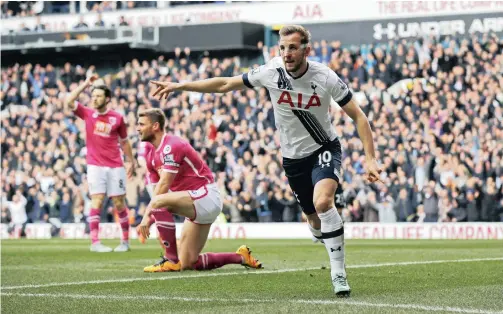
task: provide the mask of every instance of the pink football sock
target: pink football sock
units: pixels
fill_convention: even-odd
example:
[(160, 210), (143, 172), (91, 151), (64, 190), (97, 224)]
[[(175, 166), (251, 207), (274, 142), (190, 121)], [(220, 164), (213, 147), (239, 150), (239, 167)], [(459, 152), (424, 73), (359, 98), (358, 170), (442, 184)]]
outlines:
[(90, 210), (90, 215), (89, 213), (88, 221), (90, 229), (90, 237), (93, 245), (94, 244), (99, 242), (99, 232), (100, 214), (101, 210), (97, 209), (94, 208)]
[(122, 241), (124, 242), (128, 242), (129, 240), (129, 231), (130, 227), (129, 220), (129, 210), (125, 207), (122, 211), (118, 211), (119, 222), (122, 230)]
[(177, 248), (176, 235), (176, 227), (173, 216), (171, 213), (166, 210), (153, 211), (152, 215), (155, 219), (156, 226), (161, 240), (164, 245), (165, 254), (164, 257), (174, 262), (178, 262)]
[(219, 268), (225, 265), (232, 264), (242, 264), (242, 256), (236, 253), (205, 253), (199, 255), (198, 261), (194, 264), (193, 268), (196, 270), (209, 270)]

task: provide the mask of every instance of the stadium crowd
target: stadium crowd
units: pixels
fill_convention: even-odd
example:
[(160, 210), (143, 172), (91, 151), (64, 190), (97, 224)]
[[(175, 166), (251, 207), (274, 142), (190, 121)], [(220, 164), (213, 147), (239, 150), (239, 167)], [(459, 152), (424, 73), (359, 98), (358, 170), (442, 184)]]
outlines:
[[(42, 32), (51, 31), (50, 22), (52, 19), (45, 14), (62, 14), (71, 12), (80, 14), (80, 16), (75, 15), (75, 20), (73, 24), (68, 26), (74, 30), (79, 30), (97, 28), (113, 28), (119, 26), (129, 26), (128, 17), (129, 17), (128, 10), (151, 8), (167, 8), (191, 5), (212, 4), (225, 4), (233, 1), (84, 1), (83, 6), (79, 2), (61, 1), (0, 1), (1, 17), (4, 19), (33, 16), (36, 17), (36, 21), (35, 26), (30, 28), (23, 22), (20, 23), (17, 29), (2, 29), (2, 33), (9, 33)], [(109, 11), (119, 11), (123, 13), (115, 22), (105, 22), (101, 13), (111, 12)], [(95, 13), (91, 15), (83, 13)]]
[(84, 6), (81, 11), (80, 1), (73, 2), (69, 1), (0, 1), (1, 16), (3, 19), (17, 17), (38, 16), (44, 14), (63, 14), (72, 12), (72, 6), (74, 6), (75, 13), (79, 13), (93, 12), (98, 13), (119, 10), (128, 10), (146, 8), (157, 8), (160, 2), (163, 7), (174, 7), (186, 5), (219, 4), (224, 4), (233, 1), (84, 1)]
[[(375, 135), (378, 157), (385, 169), (382, 183), (368, 185), (363, 179), (363, 149), (354, 124), (335, 103), (331, 110), (335, 126), (343, 144), (343, 194), (347, 205), (342, 210), (344, 220), (356, 222), (404, 222), (503, 221), (503, 42), (495, 36), (484, 35), (465, 39), (431, 38), (349, 48), (343, 47), (340, 42), (315, 41), (310, 59), (328, 64), (351, 88), (371, 122)], [(275, 131), (273, 108), (265, 89), (251, 89), (225, 94), (176, 93), (167, 100), (154, 99), (148, 82), (152, 79), (184, 81), (244, 73), (239, 57), (219, 59), (194, 57), (189, 48), (176, 50), (173, 58), (160, 57), (155, 60), (133, 60), (120, 69), (103, 77), (113, 94), (110, 107), (124, 114), (129, 125), (128, 132), (134, 147), (139, 145), (135, 129), (136, 113), (142, 108), (161, 107), (167, 115), (169, 131), (186, 139), (198, 150), (213, 170), (225, 200), (222, 220), (234, 222), (275, 221), (301, 221), (301, 211), (289, 188), (282, 169), (278, 135)], [(94, 66), (86, 68), (68, 62), (61, 70), (49, 65), (16, 64), (2, 69), (1, 101), (2, 119), (1, 141), (2, 209), (1, 221), (19, 224), (39, 221), (84, 222), (90, 207), (86, 176), (84, 123), (63, 107), (64, 97), (90, 74), (98, 72)], [(127, 185), (127, 202), (131, 212), (131, 221), (138, 223), (149, 199), (144, 187), (142, 169)], [(258, 43), (263, 50), (260, 63), (278, 55), (278, 47), (265, 47)], [(112, 204), (108, 204), (102, 219), (113, 222)], [(88, 92), (79, 99), (84, 105), (90, 100)]]

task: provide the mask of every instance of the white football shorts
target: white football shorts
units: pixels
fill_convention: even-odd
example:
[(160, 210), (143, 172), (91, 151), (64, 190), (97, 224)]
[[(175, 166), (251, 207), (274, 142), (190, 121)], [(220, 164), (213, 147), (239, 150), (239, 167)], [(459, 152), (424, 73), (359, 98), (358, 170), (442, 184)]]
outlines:
[(194, 202), (195, 212), (195, 218), (189, 221), (199, 224), (212, 224), (220, 214), (223, 207), (223, 203), (220, 192), (217, 185), (214, 183), (202, 187), (197, 190), (188, 191), (190, 195)]
[(87, 178), (89, 187), (89, 191), (91, 195), (100, 194), (105, 194), (110, 197), (117, 196), (126, 195), (126, 171), (124, 167), (112, 168), (108, 167), (104, 167), (93, 165), (88, 165), (87, 170)]

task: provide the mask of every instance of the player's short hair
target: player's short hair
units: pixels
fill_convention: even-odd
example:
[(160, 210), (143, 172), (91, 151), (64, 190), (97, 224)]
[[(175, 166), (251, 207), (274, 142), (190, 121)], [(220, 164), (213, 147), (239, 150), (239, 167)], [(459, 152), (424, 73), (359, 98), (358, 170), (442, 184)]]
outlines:
[(279, 34), (281, 36), (287, 36), (295, 33), (299, 33), (301, 36), (301, 44), (308, 44), (311, 40), (311, 35), (309, 31), (307, 29), (300, 25), (285, 25), (280, 29)]
[(164, 112), (159, 108), (149, 108), (151, 109), (146, 109), (141, 111), (138, 113), (138, 117), (146, 117), (153, 123), (158, 122), (160, 126), (161, 130), (164, 130), (166, 119)]
[(97, 89), (102, 90), (103, 90), (106, 98), (111, 98), (111, 91), (107, 86), (103, 85), (100, 85), (96, 86), (92, 89), (93, 91)]

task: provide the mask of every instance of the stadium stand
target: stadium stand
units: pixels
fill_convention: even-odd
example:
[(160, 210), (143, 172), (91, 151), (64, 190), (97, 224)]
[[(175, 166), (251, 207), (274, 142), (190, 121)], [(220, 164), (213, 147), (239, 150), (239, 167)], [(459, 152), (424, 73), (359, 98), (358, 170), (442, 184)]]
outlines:
[[(353, 123), (334, 103), (332, 114), (343, 145), (344, 192), (347, 207), (343, 209), (343, 220), (354, 222), (420, 222), (503, 221), (503, 58), (503, 42), (498, 36), (487, 33), (481, 36), (455, 38), (447, 36), (390, 41), (386, 44), (371, 44), (349, 47), (338, 41), (314, 41), (311, 60), (328, 64), (355, 92), (375, 131), (379, 158), (385, 167), (384, 185), (366, 185), (362, 178), (363, 151)], [(169, 131), (187, 139), (208, 161), (226, 201), (222, 219), (231, 222), (293, 222), (302, 220), (301, 211), (290, 190), (282, 169), (272, 107), (265, 89), (249, 90), (221, 95), (204, 95), (197, 93), (178, 93), (163, 101), (152, 98), (149, 79), (180, 81), (241, 74), (247, 69), (239, 56), (219, 58), (192, 53), (190, 47), (181, 47), (167, 57), (161, 54), (155, 59), (134, 59), (103, 76), (104, 70), (94, 65), (85, 67), (69, 62), (61, 66), (46, 64), (2, 64), (1, 106), (2, 114), (1, 150), (2, 158), (2, 223), (21, 224), (57, 219), (63, 222), (85, 222), (90, 208), (90, 199), (87, 193), (83, 124), (70, 113), (63, 110), (63, 100), (67, 92), (93, 73), (100, 73), (113, 92), (111, 107), (122, 112), (127, 118), (129, 135), (135, 147), (139, 144), (135, 130), (136, 114), (141, 108), (160, 107), (166, 112)], [(127, 203), (131, 209), (131, 221), (138, 223), (148, 201), (141, 171), (128, 183)], [(258, 65), (279, 54), (276, 46), (268, 47), (259, 42)], [(31, 14), (29, 9), (11, 10), (4, 1), (1, 15)], [(90, 11), (98, 11), (108, 1), (88, 2)], [(111, 209), (102, 216), (104, 221), (114, 221)], [(134, 1), (127, 1), (127, 8), (135, 7)], [(81, 100), (85, 104), (90, 98), (87, 93)]]
[[(119, 10), (127, 10), (147, 8), (156, 8), (158, 5), (158, 1), (77, 1), (79, 2), (71, 1), (0, 1), (1, 13), (1, 18), (5, 18), (35, 16), (41, 14), (58, 14), (73, 13), (96, 12), (105, 12)], [(206, 4), (225, 3), (225, 1), (164, 1), (163, 6), (174, 7), (184, 5), (197, 5)]]

